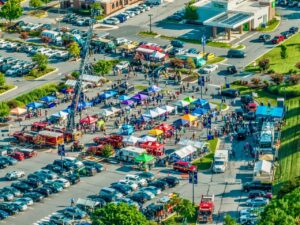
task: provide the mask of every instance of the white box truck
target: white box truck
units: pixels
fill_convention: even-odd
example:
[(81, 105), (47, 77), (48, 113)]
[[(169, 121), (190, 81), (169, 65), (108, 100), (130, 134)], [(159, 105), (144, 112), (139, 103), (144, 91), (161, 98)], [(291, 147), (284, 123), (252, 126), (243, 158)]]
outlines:
[(224, 173), (227, 167), (228, 163), (229, 155), (229, 151), (227, 150), (217, 150), (214, 155), (213, 170), (213, 172), (218, 173)]

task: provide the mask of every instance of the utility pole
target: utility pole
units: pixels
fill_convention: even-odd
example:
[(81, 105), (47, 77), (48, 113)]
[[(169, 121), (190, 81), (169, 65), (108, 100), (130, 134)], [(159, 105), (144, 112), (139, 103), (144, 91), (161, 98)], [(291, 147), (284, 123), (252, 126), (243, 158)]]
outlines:
[(192, 200), (193, 206), (195, 204), (194, 195), (194, 188), (195, 184), (194, 175), (195, 172), (192, 172)]
[(152, 33), (152, 17), (153, 15), (152, 14), (148, 14), (150, 21), (149, 27), (150, 29), (150, 33)]

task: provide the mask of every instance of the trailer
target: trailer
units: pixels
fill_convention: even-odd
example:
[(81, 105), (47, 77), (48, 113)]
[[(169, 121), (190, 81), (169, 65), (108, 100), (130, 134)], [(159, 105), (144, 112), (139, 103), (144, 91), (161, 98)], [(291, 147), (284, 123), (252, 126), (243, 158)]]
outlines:
[(207, 223), (208, 222), (212, 223), (213, 221), (214, 202), (214, 195), (202, 195), (198, 210), (198, 213), (197, 222)]
[(60, 144), (64, 144), (64, 135), (63, 133), (59, 133), (45, 130), (41, 130), (35, 137), (34, 140), (34, 144), (39, 145), (43, 145), (50, 146), (54, 147), (60, 145)]

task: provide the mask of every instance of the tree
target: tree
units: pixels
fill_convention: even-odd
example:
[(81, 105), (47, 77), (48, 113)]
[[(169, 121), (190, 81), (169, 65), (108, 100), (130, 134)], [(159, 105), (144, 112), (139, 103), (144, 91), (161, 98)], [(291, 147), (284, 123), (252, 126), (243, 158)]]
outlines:
[(32, 57), (32, 61), (37, 64), (38, 69), (41, 71), (45, 70), (47, 68), (48, 62), (48, 58), (45, 54), (37, 53)]
[(171, 60), (171, 65), (177, 68), (183, 68), (184, 64), (184, 61), (183, 60), (178, 58), (175, 58)]
[(195, 70), (196, 66), (194, 60), (192, 58), (188, 58), (186, 62), (187, 66), (190, 70), (190, 73), (194, 68)]
[(284, 45), (280, 45), (281, 50), (280, 53), (282, 59), (286, 59), (288, 57), (287, 52), (287, 47)]
[(12, 20), (17, 19), (21, 16), (23, 12), (23, 8), (21, 7), (20, 2), (19, 0), (9, 0), (3, 5), (0, 11), (0, 16), (5, 19), (10, 21), (10, 25)]
[(295, 66), (296, 68), (300, 70), (300, 62), (297, 62)]
[(185, 13), (184, 15), (185, 19), (192, 20), (197, 20), (199, 17), (197, 10), (197, 7), (193, 5), (187, 5), (185, 8)]
[(99, 2), (95, 2), (90, 5), (91, 10), (94, 10), (95, 16), (97, 16), (102, 15), (103, 11), (103, 9), (100, 3)]
[(73, 41), (75, 42), (73, 42), (69, 45), (68, 50), (69, 54), (74, 57), (77, 58), (80, 56), (80, 48), (77, 42)]
[(196, 211), (195, 207), (190, 200), (186, 199), (180, 199), (179, 197), (179, 200), (176, 206), (175, 207), (175, 211), (184, 218), (184, 220), (188, 218), (193, 218), (195, 215)]
[(300, 77), (300, 75), (291, 75), (289, 80), (291, 83), (291, 84), (295, 85), (299, 83)]
[(5, 75), (2, 73), (0, 73), (0, 86), (4, 86), (6, 83)]
[(266, 71), (270, 66), (270, 60), (268, 59), (261, 59), (258, 63), (259, 67), (261, 71)]
[(113, 155), (114, 151), (113, 146), (109, 144), (107, 144), (103, 146), (102, 155), (103, 157), (107, 158)]
[(148, 225), (149, 223), (143, 214), (139, 211), (137, 209), (135, 206), (131, 206), (125, 203), (116, 204), (110, 203), (103, 207), (95, 210), (91, 217), (92, 225), (120, 225), (118, 224), (126, 225), (130, 225), (134, 224), (137, 225)]
[(95, 72), (98, 74), (104, 75), (109, 73), (109, 71), (110, 73), (113, 67), (113, 65), (111, 61), (103, 60), (98, 60), (93, 66)]
[(21, 32), (20, 34), (20, 38), (25, 39), (27, 39), (29, 36), (28, 32)]
[(255, 77), (251, 79), (251, 81), (253, 84), (254, 85), (258, 86), (257, 85), (261, 82), (261, 79), (259, 77)]
[(226, 214), (225, 218), (224, 216), (224, 225), (237, 225), (237, 224), (234, 218), (232, 218), (229, 214)]
[(33, 8), (37, 8), (42, 6), (43, 4), (44, 3), (40, 0), (30, 0), (29, 2), (29, 6)]
[(4, 117), (9, 115), (10, 109), (7, 104), (6, 102), (0, 102), (0, 117)]
[(283, 75), (279, 73), (276, 73), (271, 75), (271, 80), (278, 85), (278, 84), (282, 83), (282, 82), (284, 78), (284, 76)]

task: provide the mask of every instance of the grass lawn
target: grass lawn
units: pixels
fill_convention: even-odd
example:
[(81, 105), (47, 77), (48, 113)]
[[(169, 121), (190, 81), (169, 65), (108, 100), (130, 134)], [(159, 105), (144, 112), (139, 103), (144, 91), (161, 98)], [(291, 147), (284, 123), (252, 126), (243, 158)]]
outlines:
[(214, 154), (215, 153), (218, 141), (218, 139), (208, 140), (209, 145), (209, 149), (210, 151), (207, 155), (202, 158), (194, 160), (192, 163), (192, 164), (197, 166), (198, 168), (198, 170), (206, 170), (210, 168), (213, 160)]
[(288, 111), (286, 117), (286, 125), (283, 127), (281, 135), (281, 146), (279, 150), (279, 166), (276, 171), (276, 181), (280, 184), (286, 181), (295, 177), (300, 176), (300, 117), (300, 97), (288, 99), (286, 103), (288, 107)]
[(140, 31), (142, 32), (137, 33), (141, 36), (154, 37), (158, 35), (156, 32), (144, 31)]
[(33, 74), (29, 74), (26, 76), (23, 77), (27, 80), (33, 80), (41, 77), (55, 70), (55, 68), (51, 67), (46, 68), (44, 71), (38, 71), (37, 73)]
[(145, 89), (149, 86), (141, 85), (135, 85), (135, 87), (134, 85), (135, 89), (139, 90), (140, 91), (146, 90)]
[(216, 57), (206, 62), (206, 64), (215, 64), (220, 62), (224, 60), (226, 58), (219, 56)]
[(9, 84), (5, 84), (7, 85), (0, 86), (0, 94), (1, 94), (15, 87), (16, 86)]
[(257, 28), (257, 31), (266, 32), (271, 32), (277, 28), (278, 25), (279, 27), (279, 25), (281, 21), (282, 20), (274, 20), (274, 21), (269, 23), (266, 27), (261, 27)]
[(47, 11), (41, 10), (33, 10), (35, 11), (31, 11), (29, 14), (29, 15), (34, 16), (39, 18), (43, 18), (48, 16), (48, 15)]
[[(221, 104), (220, 102), (209, 102), (215, 105), (217, 105), (217, 109), (220, 110)], [(227, 106), (228, 105), (224, 103), (223, 102), (222, 107), (221, 109), (224, 110)]]
[[(299, 32), (283, 43), (287, 48), (287, 56), (289, 56), (285, 59), (282, 59), (280, 55), (280, 46), (278, 46), (274, 48), (256, 60), (256, 64), (259, 64), (258, 63), (261, 59), (266, 58), (270, 60), (270, 66), (269, 70), (272, 69), (276, 72), (281, 73), (288, 73), (291, 69), (296, 70), (298, 69), (295, 66), (298, 61), (299, 63), (300, 57), (300, 32)], [(252, 63), (246, 67), (246, 70), (250, 71), (259, 70), (259, 68), (258, 67), (254, 67)]]

